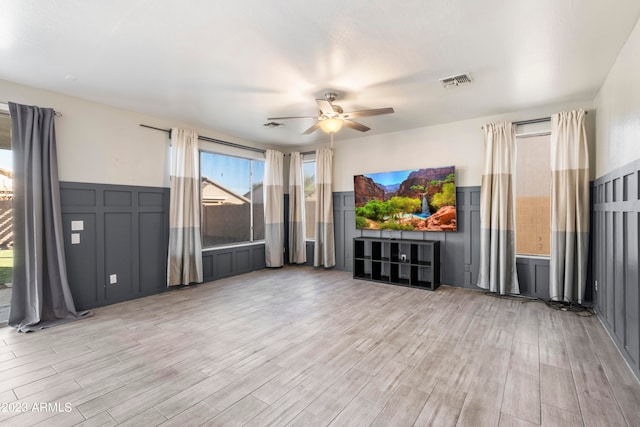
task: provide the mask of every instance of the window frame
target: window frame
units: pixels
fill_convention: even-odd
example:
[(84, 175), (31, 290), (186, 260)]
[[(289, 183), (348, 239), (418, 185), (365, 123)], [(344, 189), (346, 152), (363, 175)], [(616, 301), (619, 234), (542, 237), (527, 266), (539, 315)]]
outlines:
[[(266, 159), (261, 159), (218, 151), (199, 148), (199, 188), (200, 220), (202, 246), (202, 250), (205, 251), (260, 244), (264, 244), (265, 239), (255, 239), (254, 232), (254, 186), (253, 182), (254, 172), (254, 161), (265, 163)], [(204, 207), (202, 199), (202, 154), (207, 154), (230, 157), (249, 161), (250, 189), (250, 217), (249, 232), (250, 240), (241, 242), (227, 243), (215, 245), (204, 246), (204, 229), (202, 225), (204, 214)], [(261, 184), (264, 186), (264, 176)]]
[[(314, 180), (314, 184), (317, 190), (316, 174), (317, 164), (316, 166), (317, 160), (314, 152), (313, 154), (302, 154), (302, 161), (303, 165), (302, 170), (303, 194), (304, 194), (304, 163), (314, 163), (314, 174), (313, 176)], [(313, 237), (308, 237), (305, 232), (305, 237), (304, 235), (305, 242), (315, 242), (316, 238), (315, 237), (315, 233)], [(305, 217), (305, 230), (307, 226), (307, 219), (306, 198), (304, 201), (305, 205), (305, 209), (304, 213)], [(309, 157), (309, 159), (305, 160), (305, 157)], [(317, 204), (317, 197), (316, 202)], [(315, 204), (314, 207), (315, 210)], [(315, 229), (315, 223), (314, 226)]]
[[(549, 137), (549, 145), (551, 142), (551, 129), (545, 129), (530, 130), (532, 131), (518, 133), (518, 128), (516, 128), (515, 141), (517, 150), (518, 139), (547, 136)], [(517, 253), (518, 235), (516, 232), (515, 236), (516, 258), (539, 259), (547, 260), (550, 259), (551, 255), (531, 254)], [(518, 164), (516, 163), (514, 170), (515, 175), (514, 184), (514, 189), (517, 189), (517, 184)], [(514, 198), (517, 204), (518, 193), (517, 190), (514, 194)], [(516, 231), (518, 218), (516, 213), (515, 219), (516, 221)], [(549, 219), (551, 216), (551, 212), (549, 212)], [(550, 190), (550, 199), (551, 197), (551, 188)], [(551, 172), (550, 168), (549, 172)]]

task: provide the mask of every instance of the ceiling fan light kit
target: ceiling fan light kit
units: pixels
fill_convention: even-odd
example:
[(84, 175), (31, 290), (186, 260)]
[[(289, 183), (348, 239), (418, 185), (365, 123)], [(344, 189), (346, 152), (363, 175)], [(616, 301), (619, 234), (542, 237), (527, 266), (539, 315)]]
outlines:
[(324, 99), (315, 99), (320, 110), (317, 117), (290, 116), (282, 117), (271, 117), (266, 120), (308, 119), (314, 119), (317, 121), (312, 126), (303, 132), (303, 136), (312, 133), (319, 129), (327, 133), (333, 134), (337, 132), (344, 126), (357, 131), (364, 132), (370, 130), (370, 128), (352, 120), (353, 118), (364, 117), (394, 113), (394, 109), (390, 107), (383, 108), (362, 110), (345, 113), (341, 106), (332, 104), (338, 95), (333, 92), (327, 92)]
[(320, 128), (326, 133), (336, 133), (342, 128), (343, 124), (343, 120), (336, 118), (328, 118), (320, 121)]

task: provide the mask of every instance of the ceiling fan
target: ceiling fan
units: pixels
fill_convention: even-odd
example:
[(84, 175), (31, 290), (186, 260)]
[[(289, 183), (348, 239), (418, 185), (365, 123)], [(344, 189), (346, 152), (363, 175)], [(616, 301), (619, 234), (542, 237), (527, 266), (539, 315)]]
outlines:
[(358, 131), (365, 132), (370, 130), (370, 128), (362, 124), (352, 120), (353, 118), (366, 117), (394, 113), (394, 109), (390, 107), (384, 108), (362, 110), (345, 113), (341, 106), (332, 104), (338, 95), (333, 92), (328, 92), (324, 94), (325, 99), (316, 99), (319, 109), (318, 116), (301, 116), (271, 117), (266, 120), (306, 119), (314, 119), (318, 121), (304, 132), (303, 135), (309, 134), (321, 128), (324, 132), (330, 133), (334, 133), (340, 130), (343, 125), (347, 127)]

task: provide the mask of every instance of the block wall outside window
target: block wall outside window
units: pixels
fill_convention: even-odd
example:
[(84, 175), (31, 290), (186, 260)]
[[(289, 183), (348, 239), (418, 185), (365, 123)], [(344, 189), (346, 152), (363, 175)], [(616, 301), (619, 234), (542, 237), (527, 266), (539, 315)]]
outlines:
[(264, 161), (243, 158), (207, 152), (202, 151), (201, 156), (201, 198), (202, 208), (201, 229), (203, 241), (203, 247), (210, 247), (230, 244), (247, 243), (264, 239), (264, 214), (263, 193)]
[(550, 135), (542, 135), (540, 136), (520, 137), (516, 138), (517, 151), (515, 179), (516, 209), (516, 254), (521, 255), (550, 256), (550, 204), (551, 182)]

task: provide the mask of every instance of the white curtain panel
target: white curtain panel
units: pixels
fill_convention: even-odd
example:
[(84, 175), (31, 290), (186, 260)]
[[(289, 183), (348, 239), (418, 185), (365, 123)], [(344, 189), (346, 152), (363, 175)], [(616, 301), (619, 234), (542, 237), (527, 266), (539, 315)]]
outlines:
[(516, 157), (515, 134), (515, 127), (509, 122), (490, 123), (484, 126), (484, 141), (485, 155), (482, 179), (480, 214), (481, 227), (480, 246), (480, 268), (478, 282), (478, 286), (489, 291), (504, 294), (519, 294), (519, 287), (516, 270), (515, 243), (515, 203), (513, 175)]
[(283, 182), (283, 153), (273, 150), (266, 150), (265, 172), (263, 190), (264, 188), (265, 254), (266, 267), (282, 267), (284, 264), (284, 205)]
[(198, 142), (198, 135), (190, 130), (173, 128), (171, 132), (171, 145), (170, 208), (170, 223), (167, 286), (172, 286), (203, 282), (202, 257), (202, 249), (200, 225), (199, 157)]
[(319, 148), (316, 152), (316, 195), (317, 199), (316, 206), (316, 235), (314, 249), (314, 266), (318, 267), (323, 266), (327, 268), (335, 266), (335, 252), (334, 229), (333, 207), (332, 184), (332, 168), (333, 150), (328, 148)]
[(584, 122), (585, 114), (584, 110), (570, 111), (552, 115), (551, 154), (552, 183), (551, 202), (551, 249), (550, 272), (550, 296), (553, 300), (577, 302), (581, 303), (584, 297), (587, 267), (589, 230), (589, 156)]
[(305, 206), (304, 179), (302, 155), (298, 152), (293, 152), (290, 156), (289, 183), (289, 263), (302, 264), (307, 262), (306, 254), (305, 231)]

